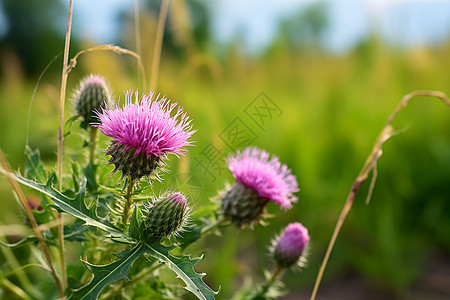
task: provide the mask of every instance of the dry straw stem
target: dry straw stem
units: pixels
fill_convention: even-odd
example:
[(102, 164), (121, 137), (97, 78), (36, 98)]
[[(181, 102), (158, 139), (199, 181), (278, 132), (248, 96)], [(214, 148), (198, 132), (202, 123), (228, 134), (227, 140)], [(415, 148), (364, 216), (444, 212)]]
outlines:
[(145, 87), (146, 81), (146, 77), (144, 68), (142, 63), (141, 56), (136, 53), (132, 51), (115, 45), (109, 44), (104, 44), (106, 45), (102, 45), (90, 48), (80, 51), (70, 60), (70, 64), (67, 67), (67, 73), (70, 73), (71, 70), (76, 67), (78, 58), (83, 54), (90, 52), (103, 51), (111, 51), (119, 54), (123, 54), (130, 55), (136, 58), (140, 69), (142, 74), (142, 79), (144, 83), (144, 90), (147, 88)]
[(134, 0), (134, 20), (135, 42), (136, 52), (139, 57), (137, 61), (137, 68), (141, 70), (142, 74), (143, 85), (147, 85), (146, 84), (143, 71), (144, 69), (140, 58), (141, 56), (141, 39), (140, 22), (139, 1), (140, 0)]
[(1, 167), (0, 171), (7, 177), (16, 195), (24, 209), (26, 214), (35, 233), (40, 243), (45, 257), (49, 267), (57, 288), (61, 297), (64, 298), (64, 294), (62, 286), (60, 281), (56, 275), (55, 269), (54, 269), (48, 246), (45, 242), (38, 225), (35, 219), (31, 208), (22, 190), (16, 180), (12, 172), (9, 164), (4, 155), (2, 150), (0, 148), (0, 163)]
[[(62, 190), (63, 154), (63, 138), (64, 118), (64, 114), (66, 90), (68, 74), (68, 70), (67, 66), (68, 62), (71, 31), (73, 10), (73, 0), (70, 0), (69, 5), (68, 17), (64, 51), (63, 62), (59, 107), (59, 120), (60, 122), (58, 132), (58, 141), (57, 164), (57, 172), (59, 180), (59, 190)], [(59, 248), (62, 279), (62, 289), (64, 290), (67, 286), (67, 275), (65, 255), (64, 235), (63, 214), (59, 212), (58, 217), (60, 224), (58, 231)]]
[(167, 15), (168, 14), (169, 0), (162, 0), (159, 17), (158, 20), (157, 29), (153, 54), (151, 71), (150, 88), (152, 90), (156, 90), (158, 81), (160, 61), (161, 57), (162, 45), (165, 26)]
[(336, 224), (326, 252), (317, 276), (310, 300), (315, 300), (319, 286), (332, 250), (345, 220), (351, 208), (357, 193), (360, 187), (367, 179), (371, 171), (373, 172), (372, 182), (371, 182), (366, 203), (369, 203), (372, 192), (374, 186), (377, 173), (377, 160), (381, 157), (383, 144), (391, 137), (396, 134), (391, 125), (392, 122), (396, 116), (409, 102), (413, 98), (417, 96), (428, 96), (435, 97), (440, 99), (450, 106), (450, 100), (444, 93), (437, 91), (417, 90), (419, 91), (414, 91), (404, 96), (393, 112), (388, 118), (375, 142), (374, 146), (366, 160), (360, 172), (356, 178), (350, 190), (343, 208), (340, 214)]

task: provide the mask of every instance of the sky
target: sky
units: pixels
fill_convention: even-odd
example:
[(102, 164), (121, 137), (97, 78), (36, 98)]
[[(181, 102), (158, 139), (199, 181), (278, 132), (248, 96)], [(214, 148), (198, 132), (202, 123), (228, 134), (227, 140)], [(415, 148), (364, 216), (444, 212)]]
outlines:
[[(330, 29), (326, 36), (325, 45), (330, 51), (341, 52), (350, 49), (372, 32), (378, 33), (390, 43), (399, 46), (411, 46), (433, 44), (447, 39), (450, 35), (450, 1), (446, 0), (273, 0), (218, 0), (212, 1), (202, 0), (208, 2), (212, 16), (212, 29), (214, 38), (219, 42), (225, 43), (237, 37), (243, 41), (243, 46), (247, 51), (252, 52), (265, 48), (273, 39), (276, 35), (278, 23), (282, 18), (293, 14), (313, 3), (320, 1), (328, 3), (329, 9)], [(99, 43), (110, 43), (115, 42), (117, 35), (120, 31), (116, 22), (118, 11), (123, 10), (133, 11), (134, 0), (76, 0), (74, 4), (74, 29), (79, 35)], [(0, 35), (3, 26), (0, 17)], [(67, 5), (68, 1), (63, 0)]]

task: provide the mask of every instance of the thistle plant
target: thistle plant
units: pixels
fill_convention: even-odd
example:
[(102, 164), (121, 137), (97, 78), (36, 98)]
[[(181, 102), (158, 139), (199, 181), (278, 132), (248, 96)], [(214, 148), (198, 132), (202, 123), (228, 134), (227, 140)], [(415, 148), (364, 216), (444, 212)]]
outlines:
[[(109, 92), (100, 75), (86, 77), (74, 97), (77, 115), (81, 115), (80, 127), (84, 130), (86, 124), (111, 138), (105, 153), (114, 168), (101, 186), (91, 179), (107, 173), (106, 162), (95, 168), (85, 168), (80, 174), (79, 162), (73, 160), (71, 174), (72, 182), (67, 185), (64, 193), (58, 192), (53, 186), (57, 179), (40, 161), (39, 152), (29, 149), (25, 176), (12, 173), (3, 167), (2, 171), (16, 181), (41, 193), (43, 197), (40, 204), (42, 211), (33, 210), (36, 220), (56, 220), (49, 205), (78, 219), (64, 230), (65, 241), (85, 242), (85, 252), (88, 259), (80, 261), (88, 273), (75, 280), (75, 285), (70, 285), (65, 294), (69, 299), (97, 299), (102, 293), (106, 298), (113, 297), (123, 288), (134, 284), (123, 283), (132, 274), (140, 278), (152, 278), (157, 281), (156, 270), (163, 265), (157, 263), (162, 262), (186, 283), (185, 288), (201, 299), (213, 299), (217, 293), (202, 281), (203, 274), (196, 273), (193, 268), (202, 258), (191, 259), (189, 255), (174, 256), (170, 251), (178, 247), (184, 249), (207, 234), (225, 229), (227, 225), (234, 224), (243, 229), (247, 224), (254, 225), (260, 220), (268, 203), (273, 202), (285, 209), (290, 208), (297, 199), (294, 193), (298, 191), (297, 180), (286, 165), (280, 163), (277, 157), (255, 147), (249, 147), (229, 157), (228, 167), (236, 179), (235, 183), (219, 194), (221, 203), (200, 219), (189, 223), (191, 208), (189, 201), (183, 192), (172, 189), (160, 191), (159, 196), (154, 195), (154, 180), (162, 181), (162, 173), (168, 171), (166, 161), (171, 153), (178, 157), (187, 153), (186, 147), (192, 145), (191, 137), (195, 132), (191, 120), (179, 105), (165, 98), (154, 97), (153, 92), (139, 96), (138, 92), (127, 91), (123, 105), (119, 101), (113, 106), (109, 101)], [(165, 285), (157, 292), (162, 294), (170, 292), (181, 296), (180, 290)], [(11, 247), (23, 246), (36, 240), (27, 238)], [(110, 176), (118, 171), (122, 172), (120, 181), (115, 180)], [(44, 235), (50, 243), (56, 236), (49, 233)], [(131, 298), (134, 290), (126, 289), (126, 294)], [(94, 111), (97, 119), (93, 121), (89, 111)], [(90, 179), (94, 187), (86, 191)], [(148, 261), (137, 260), (144, 254)], [(118, 258), (111, 263), (111, 254)], [(49, 216), (43, 219), (42, 214)]]
[(116, 106), (111, 109), (103, 109), (97, 112), (100, 123), (92, 124), (101, 130), (103, 134), (113, 138), (105, 154), (110, 156), (109, 163), (115, 165), (112, 174), (120, 170), (123, 178), (127, 178), (127, 190), (122, 209), (122, 221), (125, 226), (128, 221), (129, 213), (132, 202), (133, 186), (143, 177), (160, 180), (159, 172), (164, 171), (165, 160), (168, 154), (183, 155), (187, 151), (184, 147), (191, 145), (190, 138), (193, 132), (191, 122), (180, 106), (172, 117), (171, 112), (177, 107), (177, 103), (172, 103), (164, 97), (160, 99), (153, 99), (154, 94), (152, 90), (148, 95), (143, 94), (140, 99), (138, 92), (128, 91), (125, 95), (125, 103), (123, 107)]

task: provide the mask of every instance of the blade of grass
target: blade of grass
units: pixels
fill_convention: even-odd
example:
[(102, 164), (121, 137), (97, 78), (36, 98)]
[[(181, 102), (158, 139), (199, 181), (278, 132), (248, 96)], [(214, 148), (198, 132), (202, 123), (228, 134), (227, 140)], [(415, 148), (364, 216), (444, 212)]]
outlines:
[[(362, 168), (354, 182), (347, 197), (346, 201), (337, 221), (322, 263), (320, 267), (310, 299), (315, 300), (319, 286), (332, 250), (345, 220), (353, 204), (356, 195), (360, 187), (367, 179), (372, 170), (374, 176), (369, 188), (369, 196), (371, 195), (373, 190), (377, 173), (376, 167), (378, 159), (382, 156), (382, 145), (391, 137), (395, 134), (395, 133), (391, 124), (397, 115), (409, 102), (413, 98), (417, 96), (428, 96), (435, 97), (440, 99), (450, 106), (450, 100), (444, 93), (437, 91), (418, 90), (405, 95), (389, 117), (388, 118), (376, 140), (374, 145)], [(366, 203), (369, 203), (371, 197), (367, 197)]]
[[(140, 25), (139, 0), (134, 0), (134, 21), (135, 41), (136, 53), (137, 53), (140, 58), (141, 56), (141, 36)], [(140, 67), (141, 69), (141, 73), (143, 82), (143, 85), (146, 85), (145, 81), (144, 74), (142, 71), (143, 69), (141, 66), (142, 64), (140, 60), (137, 61), (137, 65), (138, 71)], [(145, 91), (145, 86), (144, 89)]]
[[(64, 115), (65, 101), (68, 72), (68, 61), (71, 32), (73, 9), (73, 0), (69, 0), (69, 5), (68, 18), (64, 50), (62, 74), (60, 94), (59, 105), (59, 119), (60, 123), (57, 136), (58, 140), (57, 171), (59, 182), (59, 190), (62, 190), (63, 154), (63, 143)], [(61, 268), (62, 285), (63, 291), (67, 286), (67, 275), (65, 255), (63, 214), (59, 212), (58, 217), (60, 224), (58, 231), (59, 248)]]
[(44, 239), (32, 212), (32, 210), (22, 190), (17, 182), (14, 178), (9, 164), (5, 157), (1, 148), (0, 149), (0, 164), (4, 172), (3, 172), (9, 181), (20, 202), (23, 207), (33, 229), (37, 237), (42, 248), (42, 250), (48, 265), (51, 271), (51, 274), (54, 280), (59, 293), (62, 299), (64, 298), (64, 294), (62, 286), (60, 281), (57, 276), (54, 268), (52, 262), (49, 249)]
[(153, 54), (152, 63), (151, 75), (150, 84), (150, 89), (155, 91), (157, 87), (158, 78), (159, 74), (159, 70), (161, 55), (163, 38), (166, 20), (168, 12), (169, 0), (162, 0), (159, 17), (158, 20), (157, 29)]
[(39, 76), (34, 88), (28, 109), (27, 119), (26, 128), (26, 135), (25, 146), (26, 148), (29, 144), (29, 129), (31, 114), (32, 108), (37, 90), (42, 79), (44, 75), (51, 65), (61, 56), (62, 52), (53, 57), (53, 58), (47, 65), (44, 69)]
[(28, 300), (32, 300), (32, 298), (27, 294), (19, 287), (7, 279), (5, 278), (1, 278), (0, 281), (0, 285), (7, 289), (17, 296), (19, 299)]
[[(10, 248), (6, 247), (0, 247), (2, 253), (5, 258), (10, 265), (12, 269), (14, 269), (16, 274), (15, 274), (20, 283), (25, 290), (26, 291), (33, 295), (37, 295), (37, 291), (32, 284), (29, 279), (25, 272), (22, 271), (20, 264), (17, 259), (14, 253)], [(0, 237), (0, 241), (5, 242), (7, 241), (2, 237)]]
[(144, 67), (142, 63), (142, 60), (140, 55), (130, 50), (111, 44), (106, 44), (104, 45), (97, 46), (82, 50), (76, 53), (74, 57), (70, 61), (67, 67), (67, 72), (70, 73), (72, 69), (76, 67), (78, 58), (83, 54), (91, 52), (102, 51), (111, 51), (115, 53), (129, 55), (134, 57), (137, 59), (137, 63), (139, 67), (142, 74), (142, 77), (144, 89), (146, 88), (146, 75)]

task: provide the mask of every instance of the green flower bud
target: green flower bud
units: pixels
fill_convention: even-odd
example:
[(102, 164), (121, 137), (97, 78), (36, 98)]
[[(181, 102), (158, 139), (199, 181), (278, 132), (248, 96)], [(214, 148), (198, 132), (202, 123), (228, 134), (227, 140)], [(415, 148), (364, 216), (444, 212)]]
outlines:
[(101, 111), (101, 108), (106, 108), (105, 103), (110, 106), (110, 94), (109, 89), (103, 77), (98, 75), (89, 75), (83, 79), (80, 83), (78, 88), (75, 92), (73, 96), (73, 101), (76, 113), (82, 116), (82, 120), (81, 127), (87, 129), (90, 123), (95, 122), (99, 122), (95, 115), (95, 111)]
[(176, 192), (164, 195), (152, 202), (145, 203), (141, 214), (139, 211), (134, 214), (131, 222), (129, 232), (132, 237), (138, 240), (147, 242), (162, 237), (170, 237), (178, 234), (186, 224), (190, 209), (187, 203), (186, 197), (181, 193)]

